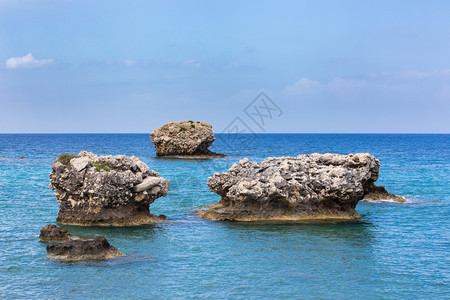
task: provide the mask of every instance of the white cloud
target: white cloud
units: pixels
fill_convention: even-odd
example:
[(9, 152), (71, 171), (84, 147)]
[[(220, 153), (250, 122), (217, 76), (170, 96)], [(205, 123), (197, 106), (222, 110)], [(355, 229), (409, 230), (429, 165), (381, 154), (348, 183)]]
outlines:
[(401, 79), (417, 79), (430, 78), (434, 78), (445, 77), (450, 76), (450, 69), (444, 69), (440, 70), (428, 71), (409, 70), (396, 74), (396, 78)]
[(54, 60), (50, 58), (51, 59), (37, 59), (30, 53), (22, 57), (12, 57), (6, 60), (6, 68), (10, 69), (27, 68), (33, 68), (42, 67), (48, 64), (50, 64), (54, 62)]
[(317, 81), (316, 81), (306, 78), (303, 77), (293, 84), (286, 87), (284, 89), (282, 92), (288, 94), (296, 94), (313, 90), (318, 88), (321, 87), (321, 83)]
[(291, 85), (286, 86), (282, 91), (283, 94), (289, 95), (293, 95), (309, 93), (322, 91), (339, 91), (337, 90), (347, 91), (361, 89), (370, 86), (370, 84), (364, 80), (352, 79), (348, 79), (337, 77), (333, 79), (327, 83), (321, 83), (318, 81), (312, 80), (308, 78), (303, 77)]
[(124, 60), (123, 63), (124, 65), (129, 67), (135, 65), (136, 63), (136, 61), (128, 59)]
[(328, 87), (335, 88), (339, 88), (337, 89), (344, 88), (348, 89), (359, 88), (363, 88), (369, 85), (368, 84), (367, 82), (363, 80), (353, 79), (348, 79), (337, 77), (328, 83)]
[(191, 68), (198, 68), (202, 65), (198, 62), (196, 62), (192, 60), (186, 60), (183, 64), (183, 66)]

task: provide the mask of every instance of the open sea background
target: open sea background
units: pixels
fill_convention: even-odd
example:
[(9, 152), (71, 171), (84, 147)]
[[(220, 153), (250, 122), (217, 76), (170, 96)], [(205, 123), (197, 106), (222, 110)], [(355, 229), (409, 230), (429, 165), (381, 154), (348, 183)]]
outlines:
[[(450, 135), (364, 134), (270, 134), (225, 136), (218, 133), (211, 150), (232, 155), (228, 158), (212, 160), (179, 160), (157, 159), (148, 134), (2, 134), (0, 138), (0, 298), (35, 298), (58, 299), (117, 298), (352, 298), (360, 299), (381, 298), (433, 299), (450, 297)], [(225, 171), (234, 163), (245, 157), (258, 162), (269, 156), (293, 156), (315, 152), (349, 153), (370, 152), (382, 162), (378, 185), (385, 185), (388, 191), (406, 197), (409, 203), (374, 203), (363, 201), (356, 206), (362, 220), (349, 222), (305, 223), (292, 224), (215, 222), (203, 220), (195, 216), (196, 208), (217, 202), (221, 197), (209, 191), (205, 179), (219, 171)], [(171, 188), (167, 197), (157, 199), (151, 206), (151, 213), (167, 215), (171, 223), (148, 226), (113, 228), (64, 226), (74, 235), (105, 235), (109, 241), (128, 256), (97, 262), (60, 263), (47, 258), (45, 246), (38, 238), (40, 228), (48, 223), (54, 223), (58, 213), (58, 203), (48, 185), (52, 162), (60, 153), (76, 153), (85, 149), (98, 154), (135, 155), (170, 181)]]

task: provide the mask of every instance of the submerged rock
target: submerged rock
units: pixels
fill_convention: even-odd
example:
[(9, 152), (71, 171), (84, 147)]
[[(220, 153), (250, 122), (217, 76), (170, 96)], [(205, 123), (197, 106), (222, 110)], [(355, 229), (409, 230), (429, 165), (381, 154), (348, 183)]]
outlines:
[(346, 155), (332, 154), (320, 154), (300, 155), (296, 157), (288, 157), (268, 158), (258, 163), (244, 159), (230, 168), (228, 172), (215, 174), (208, 179), (207, 183), (210, 189), (221, 196), (221, 200), (217, 203), (206, 208), (198, 213), (201, 217), (212, 220), (235, 220), (242, 221), (265, 220), (337, 219), (355, 219), (360, 217), (355, 208), (358, 203), (377, 179), (379, 172), (379, 161), (372, 155), (364, 153)]
[(113, 156), (98, 156), (90, 152), (83, 151), (76, 155), (62, 155), (54, 161), (50, 175), (50, 187), (55, 190), (55, 195), (59, 203), (59, 212), (57, 221), (62, 224), (88, 226), (92, 225), (105, 226), (124, 226), (164, 222), (164, 219), (150, 214), (148, 206), (158, 198), (167, 195), (169, 188), (169, 182), (158, 173), (152, 170), (144, 163), (134, 156), (128, 157), (123, 155)]
[(381, 186), (377, 186), (373, 184), (367, 190), (367, 192), (364, 197), (364, 200), (372, 201), (393, 200), (391, 201), (402, 202), (406, 202), (406, 198), (392, 194), (386, 191), (385, 187)]
[(39, 239), (44, 242), (59, 242), (67, 240), (72, 235), (68, 234), (67, 229), (63, 229), (53, 224), (47, 224), (47, 225), (43, 227), (40, 231)]
[(49, 258), (56, 259), (62, 261), (96, 260), (103, 260), (118, 256), (124, 256), (124, 254), (120, 252), (114, 247), (109, 244), (105, 237), (101, 236), (98, 236), (93, 239), (84, 240), (76, 238), (70, 238), (61, 244), (49, 245), (46, 247)]
[(211, 146), (215, 139), (214, 135), (212, 131), (212, 127), (209, 123), (203, 122), (183, 121), (181, 122), (174, 122), (168, 123), (159, 128), (156, 129), (151, 132), (151, 140), (155, 147), (157, 156), (170, 157), (197, 158), (204, 158), (225, 157), (225, 155), (212, 152), (208, 148)]

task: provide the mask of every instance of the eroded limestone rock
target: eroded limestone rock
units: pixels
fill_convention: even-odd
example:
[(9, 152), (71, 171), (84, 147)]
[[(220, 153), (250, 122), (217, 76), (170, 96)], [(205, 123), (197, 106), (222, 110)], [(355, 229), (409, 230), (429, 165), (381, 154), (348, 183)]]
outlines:
[(379, 160), (367, 153), (345, 155), (333, 154), (320, 154), (300, 155), (296, 157), (274, 157), (268, 158), (258, 163), (244, 159), (230, 168), (228, 172), (218, 173), (208, 179), (207, 183), (210, 189), (221, 196), (221, 200), (217, 203), (206, 208), (198, 213), (203, 218), (214, 220), (237, 220), (241, 221), (264, 220), (338, 219), (355, 219), (360, 216), (355, 210), (357, 203), (362, 200), (379, 176)]
[(54, 161), (50, 175), (50, 187), (55, 190), (55, 195), (59, 203), (59, 213), (57, 221), (63, 224), (88, 226), (92, 225), (105, 226), (125, 226), (163, 222), (165, 218), (151, 215), (148, 206), (158, 198), (167, 195), (169, 188), (169, 182), (158, 173), (152, 170), (144, 163), (134, 156), (128, 157), (123, 155), (113, 156), (98, 156), (90, 152), (83, 151), (76, 155), (62, 155)]
[(157, 156), (166, 157), (202, 158), (226, 157), (225, 155), (212, 152), (208, 148), (211, 146), (215, 139), (214, 135), (212, 131), (212, 127), (209, 123), (203, 122), (184, 121), (180, 122), (174, 122), (168, 123), (159, 128), (156, 129), (151, 132), (151, 140), (155, 147)]

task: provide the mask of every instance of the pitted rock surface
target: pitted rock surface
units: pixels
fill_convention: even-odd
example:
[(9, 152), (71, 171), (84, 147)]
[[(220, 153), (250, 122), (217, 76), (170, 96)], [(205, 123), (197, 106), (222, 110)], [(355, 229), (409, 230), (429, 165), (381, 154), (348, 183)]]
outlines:
[(225, 155), (212, 152), (208, 149), (215, 140), (215, 137), (212, 130), (212, 126), (208, 123), (204, 122), (182, 121), (183, 122), (174, 122), (168, 123), (159, 128), (156, 129), (151, 132), (151, 140), (155, 147), (157, 156), (176, 157), (192, 157), (196, 158), (209, 157), (225, 157)]
[(238, 220), (242, 221), (265, 220), (337, 219), (354, 219), (360, 217), (355, 208), (358, 202), (363, 199), (378, 177), (380, 164), (378, 159), (367, 153), (345, 155), (333, 154), (320, 154), (300, 155), (296, 157), (270, 157), (258, 163), (244, 159), (230, 168), (228, 172), (214, 174), (207, 182), (210, 190), (220, 195), (221, 199), (218, 203), (208, 207), (198, 213), (203, 218), (214, 220)]
[(50, 175), (50, 187), (55, 191), (55, 195), (59, 203), (59, 213), (57, 221), (63, 224), (76, 225), (123, 226), (156, 223), (165, 221), (164, 219), (150, 214), (148, 206), (158, 198), (167, 195), (169, 188), (169, 182), (158, 173), (152, 170), (135, 156), (129, 157), (123, 155), (113, 156), (98, 156), (90, 152), (83, 151), (69, 161), (65, 161), (59, 158), (54, 161)]

